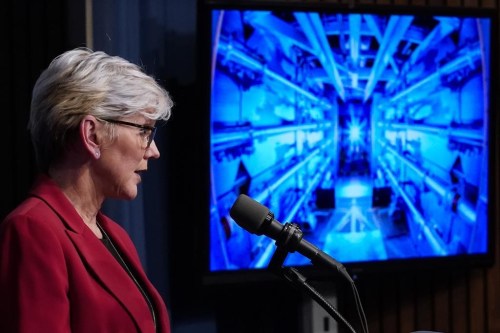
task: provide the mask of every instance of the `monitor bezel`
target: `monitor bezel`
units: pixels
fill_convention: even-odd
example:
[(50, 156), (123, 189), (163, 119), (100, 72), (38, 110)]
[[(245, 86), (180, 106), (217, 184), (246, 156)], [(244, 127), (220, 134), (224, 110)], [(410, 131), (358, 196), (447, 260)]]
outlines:
[[(203, 285), (246, 284), (272, 282), (279, 279), (275, 274), (265, 269), (250, 269), (210, 271), (210, 193), (210, 128), (211, 124), (210, 111), (210, 91), (212, 54), (211, 53), (211, 10), (247, 10), (324, 11), (344, 13), (358, 13), (406, 15), (429, 15), (429, 9), (435, 15), (469, 17), (483, 17), (491, 20), (490, 53), (489, 139), (489, 174), (488, 237), (488, 248), (486, 253), (450, 256), (383, 260), (385, 261), (362, 261), (344, 264), (354, 279), (363, 274), (375, 274), (391, 272), (409, 272), (429, 269), (434, 270), (448, 270), (454, 268), (467, 268), (490, 267), (495, 261), (495, 228), (499, 222), (499, 209), (492, 204), (498, 200), (500, 189), (498, 182), (498, 148), (498, 139), (495, 135), (500, 129), (497, 105), (497, 98), (494, 92), (498, 86), (496, 77), (498, 73), (498, 23), (497, 10), (490, 8), (447, 7), (440, 6), (430, 7), (413, 5), (369, 5), (329, 4), (322, 2), (244, 1), (207, 1), (199, 6), (198, 17), (198, 40), (200, 49), (198, 53), (199, 81), (202, 96), (200, 116), (204, 124), (204, 159), (203, 170), (205, 178), (203, 191), (204, 203), (202, 216), (200, 261)], [(331, 279), (335, 272), (314, 266), (299, 266), (300, 271), (312, 279)]]

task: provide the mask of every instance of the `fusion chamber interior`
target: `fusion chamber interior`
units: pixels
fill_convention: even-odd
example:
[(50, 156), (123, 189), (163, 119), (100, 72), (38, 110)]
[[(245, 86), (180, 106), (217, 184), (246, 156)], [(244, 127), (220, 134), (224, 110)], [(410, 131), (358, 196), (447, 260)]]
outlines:
[[(210, 271), (265, 268), (276, 246), (271, 239), (250, 234), (236, 225), (229, 216), (228, 210), (241, 192), (246, 194), (270, 208), (279, 221), (299, 223), (306, 239), (343, 263), (481, 253), (487, 251), (489, 65), (490, 31), (488, 19), (444, 16), (425, 16), (305, 12), (284, 10), (214, 10), (212, 14), (211, 133), (211, 178)], [(309, 264), (301, 256), (290, 256), (287, 263), (291, 265)]]

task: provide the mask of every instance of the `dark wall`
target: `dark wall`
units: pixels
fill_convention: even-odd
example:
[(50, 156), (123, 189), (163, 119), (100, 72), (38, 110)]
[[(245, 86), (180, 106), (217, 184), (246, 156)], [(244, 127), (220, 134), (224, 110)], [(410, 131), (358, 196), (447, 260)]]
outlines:
[(52, 0), (28, 1), (22, 0), (3, 2), (0, 19), (3, 46), (0, 55), (0, 62), (2, 77), (2, 85), (0, 91), (2, 104), (3, 128), (0, 133), (4, 148), (3, 168), (4, 173), (3, 182), (4, 194), (0, 203), (0, 214), (2, 218), (17, 204), (24, 198), (36, 172), (30, 139), (26, 129), (32, 88), (37, 77), (54, 56), (68, 49), (85, 44), (85, 29), (84, 0)]

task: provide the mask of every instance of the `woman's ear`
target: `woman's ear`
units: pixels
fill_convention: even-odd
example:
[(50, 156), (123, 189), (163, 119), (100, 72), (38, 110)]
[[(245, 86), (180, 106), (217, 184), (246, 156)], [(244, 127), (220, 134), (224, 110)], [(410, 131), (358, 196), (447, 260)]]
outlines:
[(79, 132), (82, 144), (85, 150), (92, 156), (97, 160), (100, 156), (100, 139), (98, 131), (100, 124), (98, 120), (94, 116), (88, 115), (81, 119)]

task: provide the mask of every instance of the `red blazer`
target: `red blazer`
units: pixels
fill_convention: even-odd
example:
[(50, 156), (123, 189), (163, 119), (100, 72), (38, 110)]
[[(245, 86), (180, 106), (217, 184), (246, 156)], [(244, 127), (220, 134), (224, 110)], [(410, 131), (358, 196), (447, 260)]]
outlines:
[[(131, 333), (138, 332), (155, 333), (151, 313), (142, 294), (129, 276), (103, 244), (84, 223), (72, 205), (55, 183), (43, 175), (35, 185), (27, 199), (9, 215), (0, 226), (0, 333)], [(165, 333), (170, 332), (168, 313), (162, 298), (146, 276), (134, 245), (123, 228), (99, 212), (98, 220), (133, 271), (154, 304), (157, 315), (158, 332)]]

